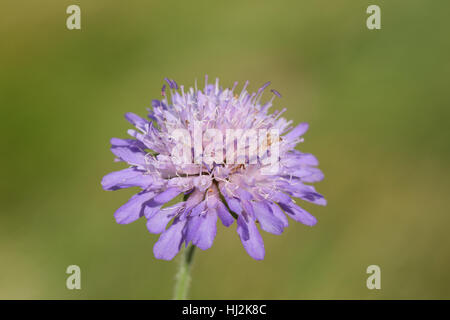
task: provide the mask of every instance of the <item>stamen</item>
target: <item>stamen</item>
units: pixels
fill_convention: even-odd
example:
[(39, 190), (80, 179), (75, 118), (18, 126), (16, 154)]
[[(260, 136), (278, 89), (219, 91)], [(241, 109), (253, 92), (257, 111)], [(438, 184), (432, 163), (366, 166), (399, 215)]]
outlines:
[(280, 98), (283, 96), (276, 90), (274, 89), (271, 89), (271, 91), (272, 93)]

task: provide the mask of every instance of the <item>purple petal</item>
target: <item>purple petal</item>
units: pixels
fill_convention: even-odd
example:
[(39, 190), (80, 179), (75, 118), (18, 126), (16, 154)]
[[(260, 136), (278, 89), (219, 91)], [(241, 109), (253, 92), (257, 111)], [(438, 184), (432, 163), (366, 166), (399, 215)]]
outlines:
[(165, 231), (161, 235), (159, 239), (155, 244), (153, 248), (154, 255), (158, 259), (168, 260), (172, 260), (176, 256), (180, 249), (183, 241), (183, 229), (185, 226), (187, 220), (175, 220), (173, 224)]
[(237, 221), (237, 230), (242, 242), (243, 240), (247, 241), (249, 238), (250, 237), (248, 228), (247, 223), (242, 215), (239, 215)]
[(250, 201), (245, 200), (241, 200), (242, 207), (247, 214), (249, 216), (253, 218), (255, 217), (255, 215), (253, 207)]
[(292, 218), (296, 221), (300, 222), (306, 225), (311, 226), (315, 225), (317, 223), (317, 219), (305, 210), (294, 204), (286, 205), (282, 203), (279, 203), (280, 207)]
[[(290, 183), (287, 181), (278, 184), (279, 188), (293, 196), (312, 203), (325, 206), (327, 203), (326, 199), (320, 194), (316, 192), (315, 188), (312, 186), (303, 184), (297, 180), (297, 181)], [(287, 203), (284, 201), (285, 204), (289, 204)]]
[(206, 206), (206, 201), (202, 201), (193, 208), (190, 214), (190, 216), (198, 216), (205, 212), (204, 211)]
[(280, 203), (288, 204), (292, 203), (292, 201), (291, 197), (282, 192), (278, 191), (269, 190), (265, 192), (269, 194), (270, 194), (270, 198), (274, 201)]
[(235, 191), (238, 196), (241, 200), (245, 200), (249, 201), (253, 199), (253, 195), (249, 192), (246, 190), (240, 188)]
[(203, 250), (209, 249), (212, 245), (216, 234), (217, 212), (213, 209), (209, 209), (207, 213), (205, 214), (194, 216), (189, 217), (187, 226), (186, 231), (186, 242), (192, 241), (192, 243)]
[(276, 217), (283, 223), (283, 227), (288, 227), (288, 220), (285, 214), (281, 209), (279, 206), (274, 203), (271, 203), (269, 204), (275, 217)]
[(151, 218), (155, 213), (159, 211), (162, 206), (163, 205), (171, 200), (180, 194), (182, 192), (177, 188), (169, 188), (155, 196), (152, 200), (147, 203), (146, 204), (144, 208), (144, 213), (147, 219)]
[(272, 212), (271, 208), (264, 202), (254, 202), (253, 204), (255, 215), (260, 224), (262, 230), (274, 234), (278, 235), (282, 233), (284, 228), (283, 222), (278, 219)]
[(110, 173), (103, 177), (101, 184), (104, 190), (117, 190), (123, 188), (135, 187), (139, 187), (143, 189), (147, 188), (148, 186), (152, 184), (153, 180), (152, 176), (143, 174), (144, 172), (136, 170), (135, 168), (128, 168), (123, 170), (117, 171)]
[(318, 205), (326, 206), (327, 202), (325, 198), (320, 194), (316, 192), (304, 192), (299, 195), (300, 200), (301, 199)]
[(113, 146), (111, 149), (112, 153), (118, 157), (119, 159), (128, 163), (131, 165), (135, 165), (143, 167), (146, 165), (145, 159), (145, 155), (147, 155), (141, 150), (136, 148), (124, 147), (120, 147)]
[(185, 209), (181, 215), (180, 214), (180, 219), (185, 219), (191, 212), (193, 208), (194, 208), (203, 201), (204, 193), (200, 192), (196, 189), (189, 195), (189, 197), (185, 202)]
[(152, 200), (155, 203), (163, 204), (168, 202), (177, 196), (181, 193), (178, 189), (179, 188), (170, 188), (168, 189), (154, 197)]
[(228, 193), (226, 189), (225, 184), (221, 183), (219, 183), (219, 188), (221, 192), (221, 193), (225, 199), (228, 206), (233, 212), (239, 215), (241, 214), (242, 210), (239, 200), (236, 199), (228, 195)]
[(164, 231), (165, 230), (167, 225), (174, 216), (181, 210), (182, 210), (182, 204), (177, 204), (171, 207), (165, 208), (164, 208), (160, 210), (155, 214), (147, 220), (147, 227), (149, 231), (149, 232), (153, 233), (158, 234)]
[(235, 213), (239, 215), (242, 211), (242, 207), (240, 204), (239, 200), (235, 199), (236, 198), (231, 198), (225, 197), (227, 203), (230, 209)]
[(285, 135), (284, 136), (284, 140), (288, 141), (288, 142), (296, 139), (301, 136), (307, 131), (309, 126), (308, 123), (301, 123), (298, 125), (288, 133)]
[(149, 123), (148, 121), (133, 113), (129, 112), (125, 114), (125, 118), (132, 124), (137, 128), (143, 131), (146, 131), (146, 129)]
[(122, 224), (127, 224), (132, 222), (138, 219), (142, 216), (143, 206), (145, 202), (150, 200), (154, 196), (154, 192), (142, 192), (131, 197), (129, 201), (117, 210), (114, 215), (117, 223)]
[(295, 152), (289, 153), (288, 152), (287, 156), (281, 159), (283, 165), (287, 167), (294, 168), (298, 167), (300, 165), (313, 166), (317, 166), (319, 163), (317, 159), (314, 155), (306, 153), (302, 153), (296, 150), (293, 151)]
[(265, 253), (264, 244), (261, 236), (253, 220), (250, 218), (247, 224), (242, 217), (243, 216), (238, 216), (238, 224), (237, 231), (239, 235), (245, 249), (249, 255), (253, 258), (257, 260), (263, 260)]
[(315, 156), (311, 154), (307, 153), (301, 153), (300, 157), (299, 155), (300, 161), (301, 163), (307, 165), (311, 166), (315, 166), (319, 165), (319, 162)]
[(297, 169), (292, 171), (292, 175), (301, 178), (301, 181), (309, 183), (317, 182), (323, 180), (324, 176), (324, 175), (320, 169), (316, 168), (306, 167), (307, 168), (303, 168)]
[(111, 138), (110, 143), (113, 147), (127, 147), (139, 149), (143, 150), (145, 149), (145, 145), (139, 141), (132, 139), (131, 139)]
[(233, 216), (231, 215), (226, 207), (222, 202), (223, 201), (219, 201), (216, 208), (217, 212), (218, 215), (223, 225), (227, 227), (231, 226), (233, 224), (234, 220)]

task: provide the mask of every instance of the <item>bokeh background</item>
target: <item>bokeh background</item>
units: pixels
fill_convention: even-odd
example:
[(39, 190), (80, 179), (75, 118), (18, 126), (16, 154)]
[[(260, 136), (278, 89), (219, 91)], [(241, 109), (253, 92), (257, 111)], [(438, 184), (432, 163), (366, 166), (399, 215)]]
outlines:
[[(108, 146), (110, 137), (125, 137), (129, 125), (122, 116), (130, 111), (144, 116), (151, 100), (159, 97), (163, 78), (167, 76), (188, 87), (206, 74), (211, 78), (219, 77), (223, 85), (230, 87), (235, 80), (249, 80), (254, 91), (267, 80), (284, 95), (275, 106), (289, 108), (285, 116), (297, 122), (308, 121), (311, 127), (300, 150), (315, 153), (327, 178), (316, 187), (329, 201), (328, 207), (304, 206), (320, 220), (313, 229), (293, 222), (280, 237), (264, 233), (266, 259), (261, 262), (252, 260), (243, 249), (233, 226), (228, 229), (220, 225), (214, 246), (208, 251), (196, 251), (191, 297), (195, 299), (450, 299), (450, 219), (448, 201), (450, 188), (449, 107), (450, 46), (449, 27), (450, 4), (447, 0), (374, 1), (177, 1), (173, 0), (112, 2), (103, 0), (19, 1), (6, 0), (1, 3), (0, 98), (1, 115), (0, 244), (0, 299), (171, 299), (177, 262), (157, 261), (151, 252), (157, 236), (147, 232), (144, 219), (129, 225), (116, 225), (112, 214), (135, 190), (104, 192), (99, 183), (104, 174), (125, 167), (114, 162)], [(82, 267), (82, 290), (66, 290), (66, 268), (73, 263)], [(77, 3), (82, 9), (82, 30), (66, 30), (66, 7)], [(371, 31), (366, 28), (366, 8), (371, 4), (381, 5), (382, 30)], [(381, 290), (366, 289), (366, 268), (373, 263), (381, 267)]]

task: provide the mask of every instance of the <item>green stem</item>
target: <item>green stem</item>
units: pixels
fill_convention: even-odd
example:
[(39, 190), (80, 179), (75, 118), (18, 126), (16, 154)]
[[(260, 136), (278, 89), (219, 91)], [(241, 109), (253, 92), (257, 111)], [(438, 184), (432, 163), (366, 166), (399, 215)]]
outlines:
[(179, 269), (176, 278), (174, 297), (174, 300), (183, 300), (187, 299), (187, 295), (191, 279), (190, 273), (192, 265), (193, 257), (195, 250), (195, 245), (190, 245), (189, 247), (183, 250), (180, 263)]

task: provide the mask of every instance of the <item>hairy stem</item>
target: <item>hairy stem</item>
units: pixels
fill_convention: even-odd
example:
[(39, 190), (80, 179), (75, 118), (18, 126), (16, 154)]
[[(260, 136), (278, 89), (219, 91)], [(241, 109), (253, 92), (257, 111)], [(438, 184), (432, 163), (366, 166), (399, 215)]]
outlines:
[(175, 290), (174, 295), (174, 300), (183, 300), (187, 299), (187, 296), (191, 279), (190, 273), (192, 265), (195, 248), (194, 244), (189, 246), (189, 247), (183, 250), (180, 263), (178, 272), (176, 276)]

